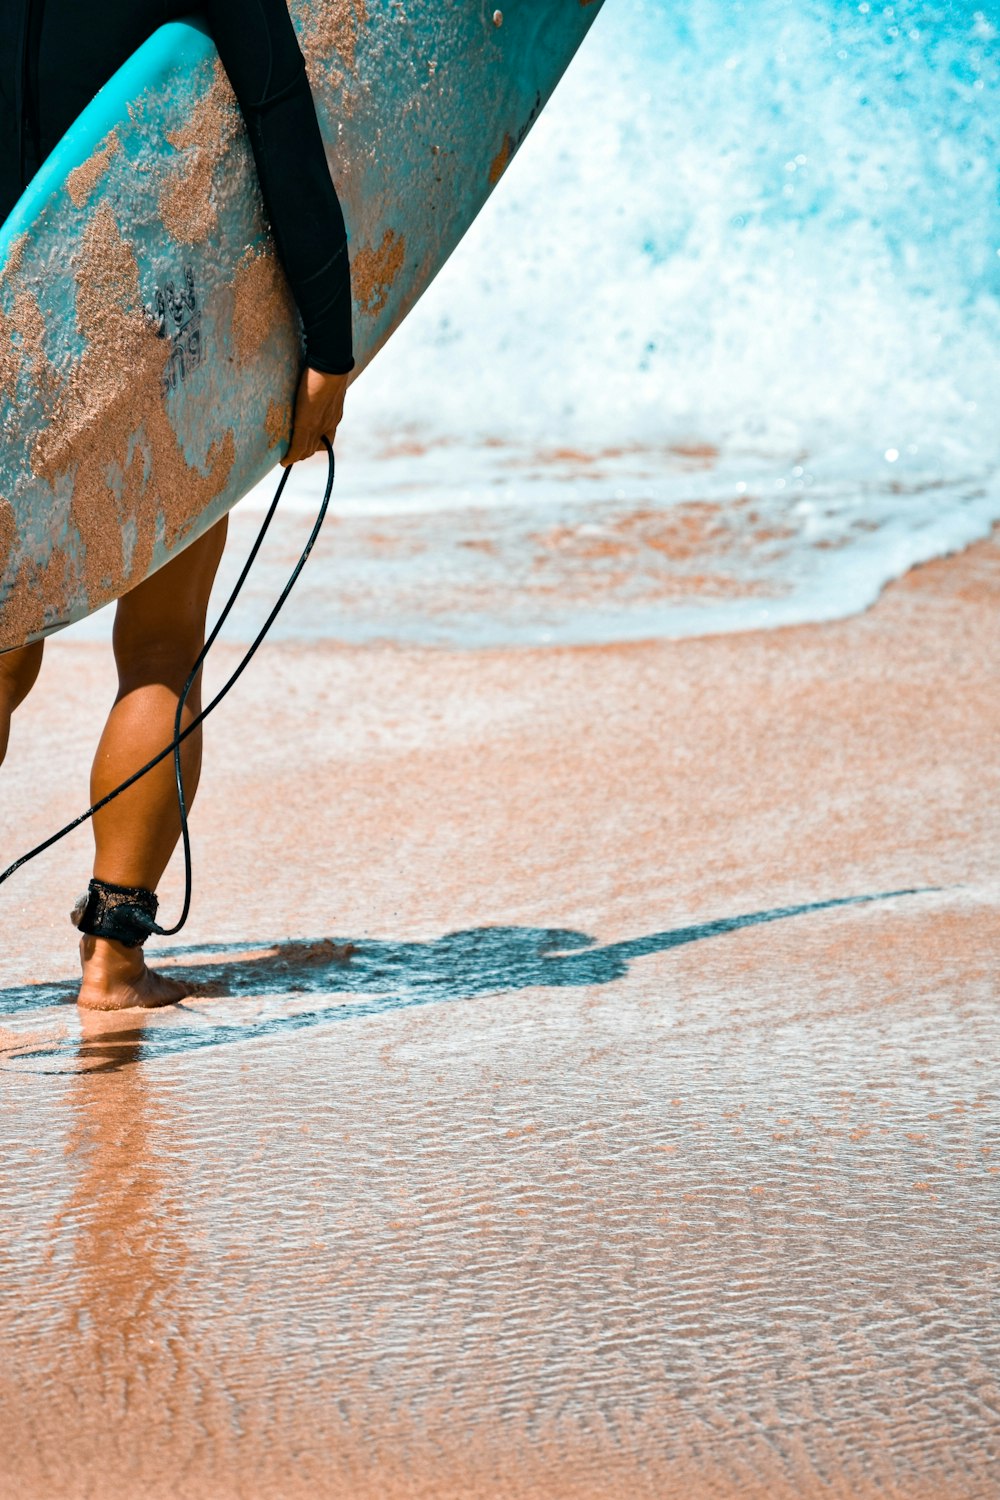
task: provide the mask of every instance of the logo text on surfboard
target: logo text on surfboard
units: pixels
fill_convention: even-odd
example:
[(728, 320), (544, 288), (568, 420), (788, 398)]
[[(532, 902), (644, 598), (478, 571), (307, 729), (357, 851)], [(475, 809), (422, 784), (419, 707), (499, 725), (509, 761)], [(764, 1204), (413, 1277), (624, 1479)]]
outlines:
[(158, 335), (171, 341), (171, 348), (163, 379), (163, 392), (165, 397), (201, 365), (203, 357), (201, 329), (201, 309), (195, 285), (193, 269), (186, 266), (181, 284), (169, 280), (156, 290), (153, 309)]

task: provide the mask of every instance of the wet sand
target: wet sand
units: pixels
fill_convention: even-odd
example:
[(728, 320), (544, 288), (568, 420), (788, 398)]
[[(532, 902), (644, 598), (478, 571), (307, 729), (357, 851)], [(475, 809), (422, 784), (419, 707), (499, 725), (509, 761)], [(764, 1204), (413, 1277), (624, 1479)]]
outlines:
[[(737, 636), (574, 649), (470, 651), (275, 644), (215, 718), (196, 818), (196, 890), (193, 920), (163, 959), (198, 991), (181, 1008), (81, 1022), (72, 1003), (72, 933), (65, 914), (87, 877), (86, 831), (5, 889), (0, 984), (4, 1222), (0, 1245), (0, 1490), (23, 1499), (489, 1497), (985, 1500), (1000, 1490), (998, 951), (1000, 947), (1000, 539), (911, 572), (857, 619)], [(4, 768), (3, 847), (16, 852), (84, 805), (88, 759), (113, 687), (106, 648), (55, 641)], [(161, 887), (167, 919), (180, 901), (175, 874)]]

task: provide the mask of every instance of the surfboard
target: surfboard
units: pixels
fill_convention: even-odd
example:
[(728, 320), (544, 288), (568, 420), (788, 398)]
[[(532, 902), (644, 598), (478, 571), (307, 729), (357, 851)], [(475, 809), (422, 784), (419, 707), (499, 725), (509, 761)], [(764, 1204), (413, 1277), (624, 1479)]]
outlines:
[[(0, 651), (20, 646), (81, 618), (133, 587), (206, 530), (273, 467), (287, 443), (302, 348), (300, 324), (272, 243), (239, 110), (207, 30), (192, 21), (165, 25), (141, 47), (88, 106), (32, 181), (0, 233)], [(293, 0), (290, 8), (306, 61), (329, 162), (349, 228), (357, 378), (437, 274), (499, 180), (592, 24), (603, 0), (506, 0), (501, 9), (478, 0)]]

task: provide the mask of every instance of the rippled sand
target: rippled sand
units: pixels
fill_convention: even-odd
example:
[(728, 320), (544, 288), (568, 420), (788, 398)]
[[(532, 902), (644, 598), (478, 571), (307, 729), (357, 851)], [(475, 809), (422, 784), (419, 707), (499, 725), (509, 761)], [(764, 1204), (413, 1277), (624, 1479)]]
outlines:
[[(85, 833), (4, 890), (0, 1001), (0, 1126), (5, 1144), (0, 1241), (0, 1492), (19, 1497), (310, 1498), (587, 1497), (889, 1497), (984, 1500), (1000, 1491), (997, 1266), (1000, 1253), (1000, 1042), (996, 971), (1000, 940), (1000, 546), (996, 541), (911, 573), (862, 618), (765, 634), (575, 650), (470, 653), (277, 645), (263, 655), (214, 725), (196, 823), (196, 914), (165, 962), (192, 982), (190, 1001), (161, 1013), (80, 1020), (72, 1003), (72, 933), (64, 915), (87, 876)], [(75, 811), (112, 676), (102, 648), (56, 642), (4, 769), (3, 847), (17, 850)], [(166, 917), (179, 899), (176, 879), (163, 888)]]

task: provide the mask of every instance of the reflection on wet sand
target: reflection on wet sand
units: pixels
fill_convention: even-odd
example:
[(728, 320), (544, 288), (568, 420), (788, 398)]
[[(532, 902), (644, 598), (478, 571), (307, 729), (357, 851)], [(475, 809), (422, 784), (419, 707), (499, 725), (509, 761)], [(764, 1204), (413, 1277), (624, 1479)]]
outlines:
[[(644, 939), (641, 965), (564, 930), (522, 939), (522, 980), (553, 959), (567, 983), (502, 990), (498, 971), (518, 929), (453, 937), (452, 966), (480, 983), (477, 1005), (389, 1006), (300, 1033), (258, 1029), (239, 1046), (155, 1052), (182, 1014), (82, 1016), (70, 1075), (35, 1070), (31, 1056), (11, 1060), (3, 1075), (21, 1154), (13, 1216), (29, 1243), (4, 1280), (20, 1290), (17, 1317), (5, 1329), (0, 1395), (11, 1422), (4, 1463), (19, 1500), (125, 1495), (216, 1500), (466, 1497), (795, 1500), (826, 1493), (896, 1500), (983, 1500), (991, 1467), (989, 1411), (999, 1348), (983, 1268), (995, 1247), (992, 1078), (978, 1066), (995, 1052), (995, 1018), (985, 990), (948, 979), (947, 953), (986, 954), (997, 935), (994, 917), (955, 898), (924, 896), (815, 912), (805, 967), (774, 937), (794, 924), (753, 923), (719, 943)], [(444, 982), (441, 947), (430, 944), (417, 967), (429, 994)], [(335, 949), (287, 951), (284, 977), (299, 976)], [(588, 973), (560, 968), (603, 951)], [(252, 996), (205, 1002), (249, 1010)]]
[(46, 1239), (68, 1252), (60, 1290), (61, 1326), (54, 1328), (47, 1346), (59, 1372), (50, 1380), (48, 1400), (62, 1406), (69, 1431), (75, 1427), (74, 1413), (81, 1409), (102, 1410), (106, 1425), (91, 1436), (97, 1450), (113, 1451), (119, 1472), (129, 1473), (129, 1444), (141, 1424), (173, 1407), (190, 1382), (191, 1330), (177, 1289), (190, 1264), (186, 1217), (178, 1180), (170, 1172), (171, 1108), (168, 1089), (143, 1068), (127, 1066), (140, 1058), (145, 1030), (141, 1011), (112, 1016), (81, 1011), (74, 1070), (67, 1082), (64, 1106), (71, 1122), (66, 1143), (68, 1195), (53, 1215)]
[[(22, 1321), (40, 1337), (29, 1338), (31, 1373), (26, 1389), (43, 1394), (46, 1433), (63, 1430), (72, 1446), (73, 1469), (80, 1474), (112, 1466), (127, 1490), (138, 1423), (193, 1397), (190, 1376), (192, 1333), (178, 1290), (191, 1262), (186, 1217), (178, 1183), (171, 1171), (172, 1108), (170, 1087), (135, 1064), (141, 1058), (145, 1019), (138, 1010), (111, 1016), (81, 1010), (59, 1111), (64, 1127), (61, 1195), (33, 1201), (37, 1214), (49, 1216), (34, 1224), (33, 1251), (41, 1250), (35, 1304), (22, 1311)], [(18, 1495), (70, 1494), (63, 1462), (51, 1449), (51, 1436), (32, 1442), (30, 1423), (15, 1446), (22, 1467)], [(31, 1181), (21, 1176), (18, 1191), (31, 1193)]]

